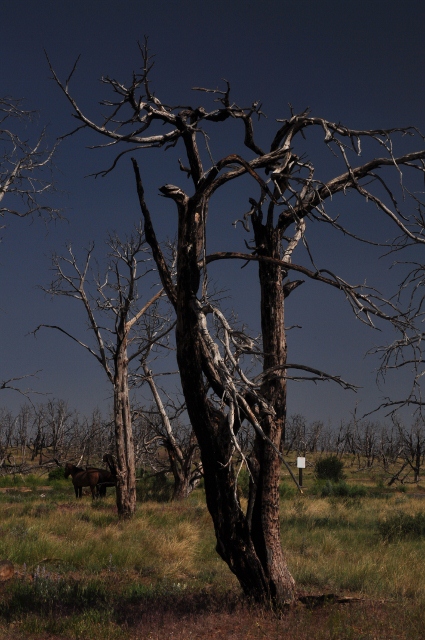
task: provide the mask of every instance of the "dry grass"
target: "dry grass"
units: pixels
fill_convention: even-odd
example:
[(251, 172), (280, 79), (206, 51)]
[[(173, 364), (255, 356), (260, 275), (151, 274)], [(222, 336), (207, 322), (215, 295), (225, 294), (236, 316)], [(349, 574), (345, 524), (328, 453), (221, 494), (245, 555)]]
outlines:
[[(130, 522), (118, 522), (112, 496), (93, 505), (88, 497), (79, 502), (73, 499), (71, 486), (58, 484), (52, 492), (0, 493), (0, 558), (10, 558), (18, 568), (14, 580), (0, 588), (0, 638), (18, 638), (111, 640), (213, 638), (266, 638), (328, 639), (369, 638), (415, 640), (423, 637), (425, 602), (425, 579), (422, 568), (425, 549), (425, 540), (404, 538), (394, 542), (386, 542), (379, 533), (377, 524), (400, 512), (414, 516), (425, 511), (425, 502), (395, 491), (383, 497), (349, 498), (321, 498), (312, 496), (311, 492), (282, 501), (282, 540), (290, 568), (301, 592), (350, 594), (363, 598), (364, 602), (347, 605), (329, 605), (312, 612), (300, 606), (281, 617), (250, 607), (241, 598), (237, 581), (216, 554), (213, 528), (201, 492), (184, 503), (146, 503), (139, 505), (136, 517)], [(370, 487), (376, 486), (368, 472), (364, 483)], [(306, 474), (306, 484), (311, 487), (312, 478)], [(356, 473), (356, 484), (362, 480)]]
[(19, 566), (33, 566), (44, 558), (48, 558), (47, 564), (88, 573), (97, 573), (102, 570), (139, 571), (146, 569), (157, 579), (180, 579), (194, 574), (197, 563), (198, 545), (202, 526), (183, 517), (170, 506), (148, 504), (141, 508), (132, 522), (117, 522), (116, 509), (110, 497), (99, 508), (87, 502), (58, 504), (54, 509), (43, 508), (43, 502), (33, 502), (31, 510), (17, 505), (5, 510), (1, 526), (0, 557), (8, 558)]
[(287, 507), (287, 513), (283, 515), (283, 545), (287, 552), (289, 566), (298, 584), (308, 588), (335, 591), (348, 591), (380, 598), (412, 598), (425, 602), (425, 580), (421, 574), (421, 562), (425, 549), (424, 540), (403, 540), (393, 543), (384, 543), (378, 532), (376, 524), (401, 510), (412, 515), (423, 512), (425, 505), (419, 500), (395, 497), (386, 500), (369, 498), (356, 503), (321, 499), (297, 501)]

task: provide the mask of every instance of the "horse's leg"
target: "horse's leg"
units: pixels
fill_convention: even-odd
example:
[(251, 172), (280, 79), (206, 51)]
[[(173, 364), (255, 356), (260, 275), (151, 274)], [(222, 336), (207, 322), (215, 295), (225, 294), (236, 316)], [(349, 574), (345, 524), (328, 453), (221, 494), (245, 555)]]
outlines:
[(79, 489), (77, 485), (74, 485), (75, 494), (77, 499), (78, 499), (79, 495), (78, 496), (79, 490)]
[(92, 500), (95, 500), (96, 498), (96, 485), (91, 484), (90, 487), (92, 495)]

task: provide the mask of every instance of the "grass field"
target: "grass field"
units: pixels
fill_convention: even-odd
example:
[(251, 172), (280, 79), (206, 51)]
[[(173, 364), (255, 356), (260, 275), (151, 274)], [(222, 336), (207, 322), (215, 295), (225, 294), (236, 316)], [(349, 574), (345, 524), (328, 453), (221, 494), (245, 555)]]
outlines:
[(0, 559), (10, 559), (17, 569), (13, 579), (0, 585), (0, 638), (76, 639), (105, 640), (215, 638), (379, 639), (424, 639), (425, 622), (425, 578), (423, 568), (425, 543), (425, 490), (412, 484), (407, 492), (386, 489), (377, 471), (348, 472), (345, 488), (334, 492), (330, 486), (314, 484), (311, 470), (305, 470), (305, 494), (297, 494), (283, 473), (281, 517), (283, 546), (300, 594), (335, 594), (354, 598), (344, 605), (330, 601), (315, 609), (302, 604), (277, 615), (248, 604), (242, 597), (237, 582), (215, 551), (214, 533), (201, 488), (184, 503), (144, 502), (139, 505), (136, 516), (131, 522), (118, 522), (112, 493), (104, 500), (93, 503), (88, 495), (76, 502), (71, 483), (33, 478), (17, 479), (11, 488), (11, 478), (0, 481)]

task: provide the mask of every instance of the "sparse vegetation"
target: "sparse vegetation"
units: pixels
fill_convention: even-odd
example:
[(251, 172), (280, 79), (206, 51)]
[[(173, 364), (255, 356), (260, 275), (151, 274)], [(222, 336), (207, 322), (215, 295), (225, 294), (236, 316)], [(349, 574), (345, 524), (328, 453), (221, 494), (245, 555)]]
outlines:
[(113, 494), (92, 504), (90, 495), (76, 502), (71, 484), (62, 479), (44, 480), (45, 484), (9, 478), (10, 489), (0, 492), (1, 526), (0, 557), (14, 561), (16, 576), (2, 587), (0, 598), (0, 638), (75, 638), (141, 640), (167, 639), (208, 638), (217, 624), (223, 637), (262, 638), (280, 639), (296, 625), (298, 639), (339, 638), (420, 639), (424, 623), (425, 585), (422, 569), (424, 547), (425, 515), (422, 501), (414, 497), (421, 487), (401, 493), (395, 488), (389, 489), (369, 470), (359, 473), (346, 464), (346, 481), (317, 483), (312, 463), (305, 472), (305, 494), (295, 492), (286, 471), (281, 474), (281, 526), (289, 566), (302, 594), (334, 593), (361, 599), (348, 605), (331, 604), (309, 611), (303, 604), (279, 617), (260, 610), (243, 599), (237, 581), (214, 551), (214, 531), (201, 488), (196, 490), (184, 503), (147, 501), (140, 504), (133, 521), (118, 522)]
[(414, 539), (425, 538), (425, 512), (418, 512), (413, 515), (402, 511), (396, 513), (391, 515), (386, 519), (378, 523), (378, 530), (384, 540), (390, 542), (409, 538)]
[(337, 482), (333, 482), (329, 480), (318, 482), (313, 488), (314, 493), (323, 497), (342, 497), (359, 498), (367, 495), (367, 491), (366, 486), (349, 484), (343, 481)]

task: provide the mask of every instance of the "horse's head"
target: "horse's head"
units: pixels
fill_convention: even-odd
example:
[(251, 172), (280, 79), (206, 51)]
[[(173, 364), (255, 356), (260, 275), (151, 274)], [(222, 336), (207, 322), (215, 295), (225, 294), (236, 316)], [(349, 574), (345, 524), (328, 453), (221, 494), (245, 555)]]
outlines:
[(65, 472), (64, 474), (65, 478), (68, 478), (72, 471), (73, 467), (74, 466), (70, 463), (66, 463), (65, 466)]

